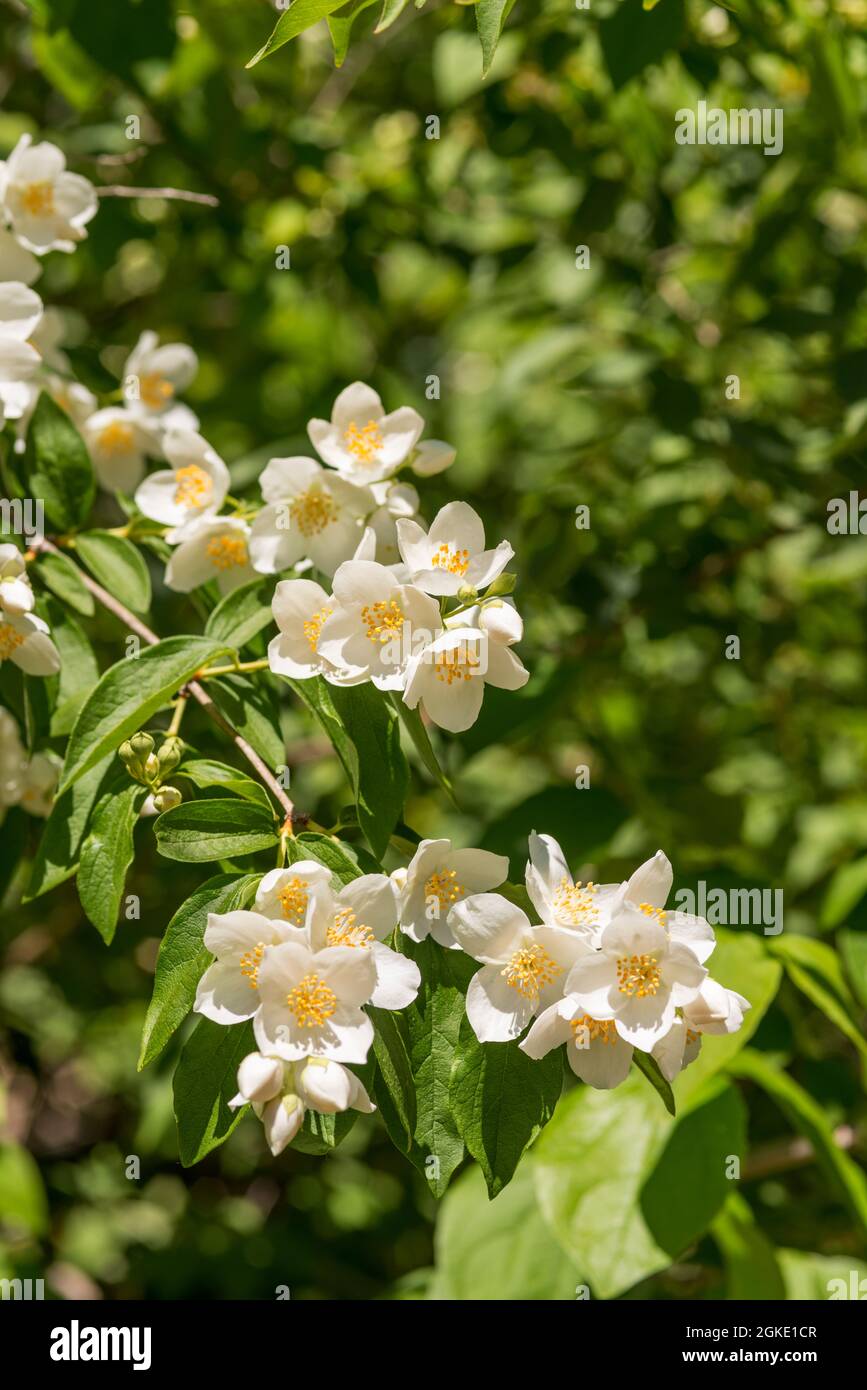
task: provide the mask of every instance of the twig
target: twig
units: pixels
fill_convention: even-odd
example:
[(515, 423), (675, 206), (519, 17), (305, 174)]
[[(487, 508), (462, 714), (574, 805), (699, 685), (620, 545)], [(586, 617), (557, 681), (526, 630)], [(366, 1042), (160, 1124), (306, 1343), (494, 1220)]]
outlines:
[[(187, 683), (181, 694), (192, 696), (214, 722), (229, 735), (237, 748), (253, 767), (286, 814), (286, 823), (290, 833), (293, 818), (296, 814), (294, 805), (267, 766), (243, 736), (237, 732), (217, 707), (204, 688), (195, 680)], [(161, 640), (155, 633), (83, 570), (79, 568), (79, 576), (86, 587), (97, 600), (129, 629), (149, 645), (155, 645)], [(52, 542), (44, 538), (34, 538), (31, 549), (56, 555), (63, 554)]]
[[(802, 1136), (768, 1144), (756, 1150), (747, 1160), (743, 1167), (742, 1179), (746, 1181), (757, 1180), (809, 1165), (815, 1159), (815, 1150), (810, 1141)], [(855, 1130), (847, 1125), (841, 1125), (834, 1132), (834, 1140), (839, 1149), (846, 1151), (854, 1147), (857, 1138)]]
[(197, 193), (193, 191), (166, 187), (158, 188), (115, 185), (97, 186), (96, 190), (98, 197), (137, 198), (157, 198), (190, 202), (211, 207), (218, 207), (221, 201), (212, 194)]

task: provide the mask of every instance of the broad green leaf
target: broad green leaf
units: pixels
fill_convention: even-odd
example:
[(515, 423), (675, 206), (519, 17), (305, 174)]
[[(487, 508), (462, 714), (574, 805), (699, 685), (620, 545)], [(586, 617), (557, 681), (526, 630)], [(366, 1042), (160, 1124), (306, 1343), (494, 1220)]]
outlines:
[(849, 979), (862, 1007), (867, 1008), (867, 933), (845, 930), (838, 933), (838, 943)]
[(839, 957), (827, 943), (805, 937), (791, 936), (786, 938), (776, 938), (771, 944), (772, 951), (781, 959), (792, 982), (843, 1034), (859, 1052), (863, 1065), (867, 1065), (867, 1041), (853, 1020), (859, 1008), (849, 989)]
[(287, 681), (316, 716), (332, 743), (353, 789), (360, 825), (376, 858), (382, 859), (392, 832), (402, 815), (408, 782), (408, 767), (401, 748), (397, 718), (387, 698), (371, 684), (344, 688), (329, 686), (321, 677), (311, 681)]
[(265, 44), (246, 65), (249, 69), (305, 30), (343, 6), (347, 0), (293, 0), (291, 6), (281, 16)]
[(780, 1300), (786, 1297), (785, 1286), (775, 1250), (756, 1222), (749, 1205), (739, 1193), (733, 1191), (711, 1225), (711, 1233), (719, 1248), (726, 1267), (726, 1298), (733, 1300)]
[(142, 1069), (159, 1056), (174, 1033), (192, 1008), (199, 979), (213, 959), (202, 943), (209, 913), (223, 913), (246, 907), (251, 899), (259, 880), (259, 875), (238, 876), (221, 874), (208, 880), (182, 904), (170, 921), (161, 942), (156, 965), (153, 992), (144, 1023), (138, 1069)]
[(482, 51), (484, 76), (489, 72), (504, 25), (514, 5), (515, 0), (477, 0), (475, 7), (476, 20)]
[(336, 68), (342, 66), (349, 48), (352, 30), (355, 20), (361, 12), (377, 2), (377, 0), (349, 0), (342, 8), (327, 18), (333, 44)]
[(837, 869), (832, 878), (825, 896), (821, 910), (820, 923), (823, 930), (829, 930), (845, 922), (859, 905), (867, 892), (867, 855), (854, 862), (844, 865)]
[(48, 618), (52, 637), (61, 660), (55, 709), (51, 717), (50, 730), (52, 737), (63, 736), (71, 730), (83, 701), (99, 680), (99, 668), (89, 640), (78, 622), (59, 604), (53, 601), (48, 607)]
[(420, 713), (418, 709), (410, 710), (397, 693), (393, 693), (393, 702), (400, 718), (423, 764), (448, 796), (453, 805), (457, 806), (451, 781), (441, 768)]
[(750, 1008), (739, 1031), (725, 1036), (704, 1035), (699, 1056), (676, 1080), (672, 1088), (679, 1108), (683, 1109), (700, 1090), (707, 1079), (726, 1066), (748, 1042), (777, 993), (781, 976), (781, 965), (769, 953), (763, 939), (739, 930), (717, 927), (716, 931), (717, 945), (707, 964), (712, 976), (726, 987), (737, 991), (750, 1001)]
[(17, 1143), (2, 1143), (0, 1147), (0, 1222), (4, 1227), (38, 1238), (47, 1232), (49, 1224), (48, 1202), (39, 1166), (27, 1149)]
[(300, 1152), (316, 1156), (321, 1156), (328, 1153), (340, 1145), (359, 1118), (360, 1112), (354, 1109), (334, 1114), (321, 1114), (312, 1110), (306, 1111), (302, 1127), (291, 1143), (290, 1148)]
[(63, 533), (80, 528), (86, 520), (94, 500), (96, 487), (93, 471), (85, 444), (66, 412), (44, 390), (39, 397), (28, 427), (23, 462), (23, 470), (29, 495), (43, 500), (46, 521), (50, 529)]
[(559, 1246), (543, 1220), (536, 1198), (531, 1156), (520, 1163), (512, 1182), (495, 1200), (490, 1201), (480, 1169), (474, 1165), (458, 1177), (443, 1200), (435, 1228), (436, 1275), (431, 1297), (436, 1300), (483, 1301), (535, 1301), (574, 1300), (582, 1277), (572, 1259)]
[(205, 635), (224, 642), (233, 650), (240, 649), (260, 632), (274, 622), (271, 607), (274, 585), (273, 579), (257, 578), (225, 595), (209, 616), (205, 628)]
[(305, 832), (287, 841), (287, 862), (294, 863), (307, 859), (316, 860), (329, 868), (332, 874), (341, 886), (347, 884), (365, 872), (359, 865), (350, 847), (339, 841), (318, 832)]
[(459, 1049), (450, 1078), (449, 1102), (466, 1148), (479, 1164), (485, 1177), (490, 1197), (495, 1197), (510, 1181), (523, 1153), (550, 1119), (560, 1094), (563, 1077), (563, 1062), (559, 1048), (540, 1061), (534, 1061), (521, 1051), (517, 1042), (479, 1044), (468, 1020), (464, 1018), (460, 1029)]
[(79, 534), (76, 540), (76, 550), (86, 566), (103, 587), (125, 606), (139, 613), (147, 613), (151, 602), (151, 582), (147, 566), (138, 548), (128, 540), (104, 531), (95, 530)]
[(238, 1124), (247, 1107), (231, 1110), (227, 1104), (237, 1092), (237, 1069), (242, 1059), (256, 1047), (250, 1022), (226, 1027), (201, 1017), (183, 1049), (173, 1078), (174, 1110), (177, 1123), (180, 1159), (184, 1167), (192, 1166), (225, 1140)]
[(611, 1092), (582, 1087), (564, 1097), (533, 1150), (533, 1167), (541, 1208), (554, 1235), (585, 1275), (597, 1297), (612, 1299), (666, 1266), (709, 1225), (731, 1188), (725, 1172), (727, 1155), (739, 1155), (743, 1142), (743, 1108), (734, 1088), (718, 1079), (697, 1098), (693, 1108), (677, 1122), (666, 1114), (642, 1077), (633, 1072), (622, 1086)]
[(175, 636), (145, 649), (136, 657), (124, 658), (107, 670), (82, 708), (71, 733), (59, 789), (61, 793), (97, 762), (145, 724), (198, 670), (225, 650), (224, 646), (208, 638), (193, 636)]
[(390, 1136), (398, 1149), (407, 1155), (412, 1149), (417, 1120), (415, 1089), (409, 1057), (406, 1027), (400, 1012), (368, 1007), (367, 1011), (375, 1025), (374, 1048), (377, 1066), (374, 1084), (375, 1098)]
[(440, 1197), (445, 1192), (452, 1174), (464, 1157), (464, 1145), (450, 1104), (449, 1091), (452, 1068), (457, 1054), (461, 1025), (465, 1015), (466, 987), (478, 966), (461, 952), (445, 951), (430, 939), (418, 944), (403, 938), (400, 948), (418, 964), (421, 974), (421, 985), (416, 999), (402, 1013), (409, 1043), (409, 1057), (416, 1088), (417, 1115), (414, 1160), (427, 1177), (433, 1196)]
[(46, 822), (32, 867), (24, 902), (35, 899), (68, 879), (77, 870), (79, 851), (92, 809), (103, 787), (104, 780), (113, 762), (113, 756), (104, 758), (57, 798)]
[(199, 788), (218, 787), (239, 797), (262, 805), (271, 810), (271, 802), (263, 785), (236, 768), (223, 763), (205, 759), (191, 759), (181, 763), (171, 776), (185, 776)]
[(379, 34), (389, 28), (396, 20), (406, 7), (408, 0), (383, 0), (382, 7), (374, 33)]
[(211, 862), (241, 856), (274, 847), (279, 841), (274, 813), (250, 801), (222, 798), (183, 803), (157, 817), (154, 826), (158, 852), (166, 858), (188, 862)]
[(133, 833), (147, 792), (146, 788), (135, 782), (128, 782), (115, 791), (108, 791), (96, 806), (87, 835), (82, 845), (76, 883), (80, 902), (88, 918), (108, 945), (113, 939), (119, 916), (126, 875), (134, 856)]
[(663, 1075), (658, 1064), (651, 1054), (635, 1049), (632, 1058), (633, 1064), (647, 1079), (659, 1095), (669, 1114), (675, 1117), (676, 1111), (676, 1104), (673, 1092), (670, 1084)]
[(94, 599), (81, 578), (78, 567), (66, 555), (43, 552), (39, 555), (36, 565), (36, 575), (48, 589), (65, 603), (84, 616), (92, 616), (94, 612)]
[(207, 681), (207, 689), (218, 709), (228, 720), (234, 729), (244, 737), (274, 773), (285, 765), (285, 746), (280, 730), (280, 717), (273, 691), (260, 676), (233, 675)]
[(785, 1286), (785, 1297), (790, 1301), (824, 1301), (855, 1298), (862, 1301), (867, 1284), (861, 1285), (861, 1280), (867, 1280), (867, 1263), (850, 1255), (829, 1255), (782, 1248), (777, 1253)]
[(736, 1075), (752, 1081), (763, 1089), (776, 1103), (793, 1125), (809, 1139), (815, 1151), (817, 1161), (827, 1177), (847, 1203), (863, 1235), (867, 1236), (867, 1175), (835, 1142), (833, 1130), (819, 1103), (790, 1076), (761, 1053), (753, 1049), (746, 1049), (728, 1067)]
[(658, 62), (665, 54), (679, 45), (684, 27), (684, 13), (683, 0), (667, 0), (649, 13), (642, 9), (642, 0), (620, 0), (618, 7), (599, 23), (599, 35), (605, 63), (613, 85), (617, 90), (650, 65)]

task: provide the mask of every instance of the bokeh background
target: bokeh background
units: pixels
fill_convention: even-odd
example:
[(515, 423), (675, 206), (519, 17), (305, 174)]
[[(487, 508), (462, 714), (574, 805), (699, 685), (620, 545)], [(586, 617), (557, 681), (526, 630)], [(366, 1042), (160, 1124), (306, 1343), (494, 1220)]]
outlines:
[[(827, 533), (827, 501), (861, 487), (867, 438), (867, 148), (867, 3), (863, 0), (739, 0), (730, 7), (664, 0), (648, 15), (637, 0), (517, 2), (485, 82), (471, 8), (432, 1), (373, 38), (374, 8), (361, 16), (347, 62), (336, 71), (324, 24), (245, 72), (276, 18), (266, 0), (140, 0), (101, 6), (83, 0), (0, 0), (0, 158), (26, 130), (61, 144), (72, 167), (100, 184), (170, 186), (217, 195), (218, 209), (158, 199), (106, 199), (76, 255), (49, 257), (39, 292), (64, 312), (70, 355), (83, 380), (107, 390), (142, 329), (195, 346), (202, 368), (187, 398), (243, 490), (271, 455), (307, 452), (305, 424), (357, 377), (376, 386), (390, 409), (411, 402), (459, 452), (452, 470), (420, 486), (424, 515), (463, 496), (516, 548), (530, 685), (515, 696), (489, 691), (477, 726), (440, 746), (458, 785), (460, 815), (419, 775), (406, 815), (414, 829), (509, 853), (519, 882), (530, 829), (556, 834), (580, 877), (613, 881), (661, 845), (683, 885), (783, 887), (787, 929), (835, 942), (860, 1009), (867, 1001), (866, 541)], [(363, 1118), (333, 1157), (269, 1156), (252, 1121), (192, 1172), (178, 1166), (170, 1077), (181, 1037), (152, 1070), (134, 1070), (158, 940), (174, 909), (201, 877), (192, 867), (158, 861), (145, 824), (128, 888), (144, 905), (108, 950), (82, 916), (72, 885), (22, 908), (23, 869), (10, 857), (0, 918), (1, 1272), (46, 1277), (53, 1296), (263, 1298), (287, 1284), (296, 1298), (568, 1296), (579, 1277), (529, 1213), (524, 1185), (490, 1209), (476, 1173), (460, 1175), (438, 1212), (422, 1178), (392, 1148), (377, 1118)], [(828, 1276), (861, 1267), (862, 1241), (829, 1177), (796, 1147), (790, 1118), (744, 1082), (749, 1152), (742, 1186), (767, 1274), (748, 1296), (823, 1296)], [(860, 1161), (865, 1102), (856, 1049), (786, 980), (753, 1042), (785, 1063)], [(720, 106), (777, 106), (785, 111), (785, 151), (676, 145), (673, 113), (702, 99)], [(347, 798), (335, 758), (298, 708), (280, 713), (297, 803), (329, 825)], [(720, 1227), (628, 1294), (640, 1298), (714, 1298), (734, 1292)], [(153, 620), (160, 634), (201, 628), (194, 606), (158, 591)], [(106, 664), (117, 657), (118, 630), (107, 617), (95, 628)], [(141, 1156), (141, 1180), (125, 1177), (128, 1155)], [(291, 270), (275, 269), (278, 247), (291, 247)], [(196, 724), (197, 746), (226, 755)], [(740, 637), (740, 660), (725, 658), (728, 636)], [(575, 790), (578, 766), (590, 768), (590, 789)], [(590, 247), (590, 269), (575, 268), (579, 245)], [(140, 118), (141, 140), (127, 139), (129, 116)]]

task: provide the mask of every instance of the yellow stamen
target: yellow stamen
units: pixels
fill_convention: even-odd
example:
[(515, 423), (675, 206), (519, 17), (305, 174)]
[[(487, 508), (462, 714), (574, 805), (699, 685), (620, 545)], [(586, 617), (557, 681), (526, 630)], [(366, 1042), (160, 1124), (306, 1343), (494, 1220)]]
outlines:
[(254, 990), (258, 989), (258, 972), (265, 950), (265, 943), (260, 943), (240, 957), (240, 964), (241, 974), (247, 978), (250, 986)]
[(123, 456), (131, 450), (134, 440), (134, 434), (131, 426), (120, 421), (112, 421), (101, 432), (99, 438), (100, 447), (104, 453), (112, 457)]
[(616, 963), (619, 991), (631, 997), (643, 998), (655, 995), (659, 990), (661, 979), (657, 958), (649, 954), (632, 955), (619, 958)]
[(169, 380), (158, 373), (147, 373), (139, 378), (139, 393), (141, 401), (150, 409), (161, 410), (174, 398), (174, 386)]
[(551, 983), (564, 971), (540, 944), (536, 943), (529, 946), (523, 947), (513, 953), (501, 974), (510, 986), (518, 991), (522, 996), (535, 1002), (543, 988)]
[(305, 538), (318, 535), (337, 519), (338, 509), (330, 493), (318, 487), (311, 487), (308, 491), (298, 496), (290, 505), (290, 516), (291, 522)]
[(176, 489), (174, 499), (176, 505), (193, 508), (197, 508), (207, 503), (213, 491), (213, 481), (210, 475), (198, 465), (191, 464), (175, 470)]
[(248, 554), (246, 542), (243, 538), (224, 534), (208, 541), (206, 551), (215, 568), (222, 571), (248, 564)]
[(316, 655), (318, 642), (324, 623), (334, 610), (330, 607), (326, 606), (303, 623), (303, 630), (311, 650)]
[(277, 892), (277, 896), (282, 908), (284, 917), (297, 927), (303, 926), (309, 897), (307, 886), (301, 878), (296, 876)]
[(38, 181), (27, 185), (21, 193), (20, 198), (23, 208), (31, 215), (35, 217), (51, 216), (55, 211), (53, 183), (49, 181)]
[(348, 426), (344, 433), (344, 439), (347, 449), (361, 462), (369, 465), (375, 463), (378, 452), (383, 446), (383, 439), (378, 423), (370, 419), (364, 426), (360, 427), (353, 421)]
[(456, 870), (443, 869), (435, 873), (426, 881), (424, 891), (426, 900), (432, 898), (436, 899), (441, 910), (447, 912), (451, 907), (465, 892), (463, 886), (457, 882)]
[(376, 601), (371, 605), (365, 605), (361, 610), (361, 617), (366, 626), (366, 634), (371, 642), (382, 644), (387, 643), (400, 633), (403, 624), (406, 620), (402, 609), (395, 599)]
[(10, 658), (15, 651), (21, 646), (26, 639), (26, 634), (21, 632), (8, 623), (2, 622), (0, 626), (0, 661)]
[(598, 890), (598, 885), (591, 882), (584, 884), (580, 881), (572, 885), (567, 878), (563, 878), (554, 893), (554, 907), (556, 916), (575, 926), (594, 921), (598, 916), (598, 909), (594, 902), (594, 897)]
[(477, 669), (480, 665), (479, 658), (471, 652), (459, 647), (437, 653), (435, 657), (435, 674), (437, 679), (446, 683), (450, 686), (456, 680), (468, 681), (478, 673)]
[(665, 910), (648, 903), (641, 903), (638, 908), (644, 915), (658, 922), (661, 926), (665, 927), (666, 923), (666, 914)]
[(686, 1028), (686, 1045), (700, 1041), (701, 1035), (700, 1033), (688, 1027)]
[(363, 923), (358, 923), (356, 914), (346, 907), (336, 913), (333, 924), (327, 929), (327, 946), (368, 947), (375, 938), (372, 929)]
[(469, 551), (465, 549), (458, 550), (447, 543), (442, 543), (434, 553), (431, 562), (433, 567), (442, 568), (454, 575), (463, 576), (466, 572), (469, 562)]
[(613, 1021), (602, 1021), (596, 1020), (585, 1014), (572, 1020), (570, 1024), (575, 1044), (580, 1047), (585, 1046), (590, 1042), (600, 1041), (606, 1044), (614, 1044), (617, 1040), (616, 1028)]
[(305, 976), (300, 982), (287, 996), (287, 1005), (290, 1012), (294, 1015), (297, 1025), (302, 1028), (320, 1027), (335, 1013), (337, 1006), (337, 997), (331, 989), (321, 981), (317, 974), (312, 973)]

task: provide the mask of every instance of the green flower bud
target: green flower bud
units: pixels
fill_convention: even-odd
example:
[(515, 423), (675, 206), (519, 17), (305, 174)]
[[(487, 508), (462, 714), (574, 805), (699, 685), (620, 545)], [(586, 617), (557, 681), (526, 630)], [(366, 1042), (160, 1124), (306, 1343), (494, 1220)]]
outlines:
[(462, 603), (468, 603), (473, 601), (477, 596), (477, 590), (471, 585), (464, 584), (459, 588), (457, 596)]
[(161, 774), (165, 775), (177, 767), (181, 760), (183, 752), (183, 742), (176, 736), (172, 735), (164, 741), (157, 755)]
[(159, 761), (155, 755), (150, 754), (147, 758), (144, 764), (144, 777), (148, 782), (152, 782), (158, 778), (160, 771)]
[(131, 748), (135, 756), (143, 762), (152, 753), (154, 746), (154, 741), (150, 734), (140, 731), (133, 735), (129, 742)]
[(517, 576), (514, 574), (506, 572), (497, 577), (491, 584), (487, 590), (487, 595), (492, 596), (512, 593), (516, 586)]
[(122, 761), (127, 764), (138, 761), (137, 757), (129, 741), (126, 741), (119, 746), (118, 754)]
[(181, 792), (173, 786), (165, 785), (155, 794), (153, 803), (156, 809), (161, 813), (169, 810), (180, 804), (183, 798)]

